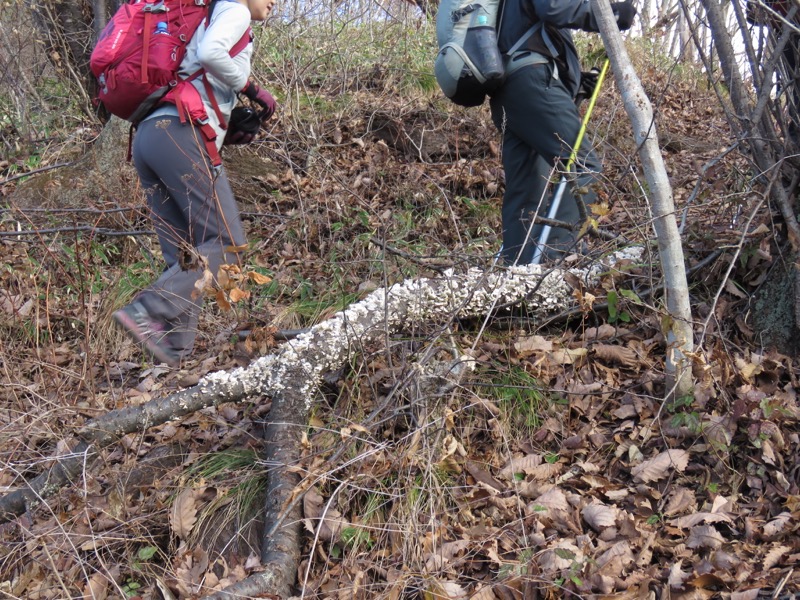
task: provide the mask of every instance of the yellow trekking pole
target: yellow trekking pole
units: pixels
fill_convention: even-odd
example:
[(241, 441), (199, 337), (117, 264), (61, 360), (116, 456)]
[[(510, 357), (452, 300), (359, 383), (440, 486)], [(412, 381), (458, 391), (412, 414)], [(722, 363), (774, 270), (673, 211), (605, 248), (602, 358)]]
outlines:
[[(572, 169), (577, 158), (586, 130), (588, 123), (596, 103), (603, 82), (609, 69), (610, 62), (607, 57), (602, 66), (576, 139), (565, 167), (565, 171), (557, 187), (548, 211), (547, 218), (551, 220), (555, 219), (568, 182), (567, 176)], [(548, 240), (552, 227), (548, 225), (544, 225), (540, 234), (531, 264), (539, 264), (543, 255), (543, 250)]]

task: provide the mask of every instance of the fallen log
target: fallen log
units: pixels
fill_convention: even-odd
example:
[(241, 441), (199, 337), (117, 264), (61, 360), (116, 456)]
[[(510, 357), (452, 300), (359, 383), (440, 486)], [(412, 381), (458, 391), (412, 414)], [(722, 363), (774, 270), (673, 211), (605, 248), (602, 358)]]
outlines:
[(266, 451), (263, 457), (266, 464), (276, 467), (268, 469), (266, 499), (264, 510), (265, 531), (261, 546), (261, 570), (222, 590), (205, 597), (205, 600), (232, 600), (242, 598), (273, 598), (280, 600), (290, 597), (300, 559), (301, 515), (300, 504), (295, 504), (285, 511), (300, 480), (299, 474), (283, 467), (296, 464), (300, 457), (299, 435), (307, 423), (307, 403), (305, 398), (293, 392), (296, 387), (289, 384), (286, 393), (276, 396), (273, 401), (264, 437), (266, 441)]
[[(0, 499), (0, 523), (4, 523), (38, 506), (90, 468), (100, 451), (125, 435), (159, 425), (212, 405), (265, 396), (280, 398), (288, 393), (307, 410), (324, 374), (343, 365), (353, 352), (389, 333), (402, 330), (415, 324), (490, 314), (497, 307), (525, 302), (533, 319), (561, 310), (572, 303), (571, 290), (564, 280), (562, 270), (544, 271), (538, 264), (486, 272), (475, 268), (465, 273), (446, 272), (441, 277), (407, 281), (380, 289), (295, 338), (281, 345), (276, 352), (258, 359), (246, 367), (208, 374), (195, 386), (139, 406), (115, 410), (88, 422), (78, 430), (71, 454), (54, 458), (54, 464), (46, 471)], [(642, 250), (632, 247), (608, 258), (607, 265), (612, 265), (624, 259), (639, 259)], [(610, 267), (596, 264), (590, 270), (573, 271), (580, 279), (591, 278)], [(269, 419), (274, 423), (286, 423), (278, 419)]]

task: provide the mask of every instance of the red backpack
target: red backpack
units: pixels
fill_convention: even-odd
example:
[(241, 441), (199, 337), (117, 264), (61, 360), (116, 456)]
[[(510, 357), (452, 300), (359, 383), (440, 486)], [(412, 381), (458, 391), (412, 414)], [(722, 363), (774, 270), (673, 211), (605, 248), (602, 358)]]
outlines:
[[(197, 29), (206, 18), (210, 19), (213, 6), (204, 4), (202, 0), (131, 0), (119, 8), (101, 33), (90, 59), (90, 67), (99, 84), (98, 98), (110, 113), (137, 124), (162, 101), (177, 104), (182, 121), (188, 119), (198, 124), (205, 122), (206, 112), (200, 96), (189, 82), (204, 75), (203, 68), (184, 79), (179, 78), (178, 71), (186, 52), (186, 47)], [(214, 163), (219, 161), (215, 146), (213, 129), (208, 125), (202, 129)], [(246, 47), (251, 38), (249, 30), (229, 52), (233, 57)], [(203, 76), (204, 84), (214, 109), (218, 113), (222, 127), (226, 127), (207, 81)]]

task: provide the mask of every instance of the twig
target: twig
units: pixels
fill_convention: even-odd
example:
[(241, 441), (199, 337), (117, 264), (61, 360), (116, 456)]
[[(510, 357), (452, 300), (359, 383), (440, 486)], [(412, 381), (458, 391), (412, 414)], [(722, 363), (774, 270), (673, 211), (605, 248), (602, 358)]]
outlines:
[(724, 150), (717, 156), (708, 161), (702, 168), (699, 176), (690, 195), (686, 201), (685, 206), (682, 212), (679, 228), (679, 233), (682, 235), (685, 229), (689, 210), (694, 201), (698, 196), (701, 189), (701, 186), (709, 169), (716, 165), (731, 152), (739, 147), (741, 141), (738, 140)]
[(438, 272), (442, 272), (449, 268), (453, 268), (453, 264), (449, 262), (442, 262), (438, 257), (426, 256), (418, 256), (401, 250), (387, 244), (385, 241), (375, 237), (371, 237), (369, 241), (382, 249), (386, 252), (400, 257)]
[[(308, 333), (310, 330), (308, 327), (303, 329), (295, 329), (277, 330), (269, 333), (273, 339), (284, 341), (293, 339), (304, 333)], [(235, 334), (241, 342), (246, 339), (252, 334), (252, 330), (238, 330)]]
[(113, 237), (138, 236), (150, 236), (155, 235), (155, 231), (149, 230), (135, 230), (121, 231), (104, 228), (98, 228), (90, 226), (76, 226), (74, 227), (52, 228), (44, 229), (16, 231), (0, 231), (0, 238), (7, 237), (24, 237), (66, 233), (89, 232), (97, 235), (101, 235)]
[(144, 211), (146, 207), (142, 206), (120, 207), (108, 209), (90, 208), (92, 207), (82, 208), (46, 208), (16, 207), (12, 206), (10, 207), (0, 207), (0, 212), (18, 212), (24, 214), (34, 213), (57, 214), (69, 214), (73, 213), (84, 214), (96, 214), (101, 215), (134, 211)]
[[(548, 225), (553, 228), (562, 228), (574, 231), (579, 229), (583, 226), (583, 222), (573, 223), (552, 219), (546, 217), (536, 216), (533, 220), (534, 224)], [(608, 241), (618, 241), (624, 244), (630, 244), (629, 240), (623, 236), (609, 230), (592, 227), (587, 230), (587, 235), (592, 235)]]
[(67, 166), (74, 164), (73, 162), (68, 162), (64, 163), (59, 163), (38, 168), (21, 174), (15, 175), (4, 180), (0, 181), (0, 185), (4, 185), (19, 179), (50, 170)]
[(786, 575), (780, 582), (773, 593), (772, 600), (777, 599), (779, 595), (792, 575), (794, 571), (794, 568), (790, 568), (789, 572)]

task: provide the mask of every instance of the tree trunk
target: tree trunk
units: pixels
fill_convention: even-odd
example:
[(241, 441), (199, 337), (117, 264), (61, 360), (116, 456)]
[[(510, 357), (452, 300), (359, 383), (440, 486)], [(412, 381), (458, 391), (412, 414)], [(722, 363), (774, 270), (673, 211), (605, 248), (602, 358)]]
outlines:
[[(791, 181), (793, 173), (781, 174), (784, 164), (791, 172), (792, 162), (783, 160), (790, 141), (781, 142), (776, 135), (776, 129), (770, 116), (763, 108), (772, 86), (764, 81), (761, 92), (764, 100), (754, 107), (743, 83), (730, 34), (726, 27), (722, 7), (717, 0), (701, 0), (720, 59), (721, 66), (729, 92), (735, 118), (731, 118), (731, 126), (750, 146), (750, 153), (758, 172), (765, 175), (771, 202), (779, 211), (786, 226), (788, 241), (791, 247), (791, 258), (786, 263), (786, 269), (772, 269), (771, 276), (776, 280), (768, 280), (757, 298), (766, 312), (775, 314), (758, 314), (755, 323), (762, 330), (758, 332), (761, 342), (785, 352), (793, 352), (797, 350), (800, 333), (800, 297), (796, 293), (800, 288), (800, 230), (795, 207), (787, 189), (786, 182)], [(769, 296), (777, 289), (786, 291), (792, 296), (790, 308), (787, 303), (770, 301)]]
[(85, 208), (87, 204), (100, 205), (109, 203), (115, 205), (145, 205), (135, 170), (126, 158), (131, 124), (114, 116), (105, 126), (97, 140), (86, 154), (72, 164), (59, 169), (36, 175), (19, 184), (9, 199), (10, 205), (23, 208), (33, 207), (38, 208), (57, 207), (61, 208), (80, 207)]
[(593, 10), (622, 96), (626, 111), (632, 123), (634, 135), (650, 192), (650, 201), (654, 218), (654, 225), (665, 282), (665, 289), (668, 314), (671, 322), (668, 334), (667, 363), (667, 396), (683, 397), (692, 393), (693, 384), (688, 356), (693, 352), (693, 340), (692, 321), (684, 259), (675, 213), (672, 191), (658, 143), (651, 104), (631, 63), (619, 32), (608, 0), (593, 0)]
[(45, 41), (50, 61), (63, 81), (81, 101), (80, 106), (89, 117), (95, 113), (90, 99), (94, 94), (94, 79), (89, 68), (89, 59), (95, 38), (92, 34), (92, 7), (87, 0), (46, 0), (40, 3), (32, 0), (24, 0), (32, 14), (41, 39)]

